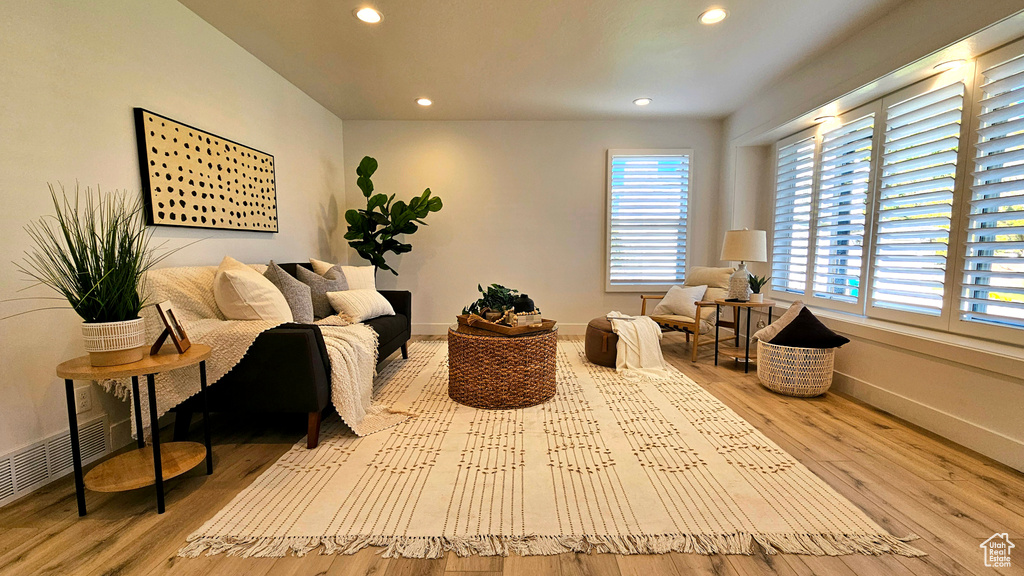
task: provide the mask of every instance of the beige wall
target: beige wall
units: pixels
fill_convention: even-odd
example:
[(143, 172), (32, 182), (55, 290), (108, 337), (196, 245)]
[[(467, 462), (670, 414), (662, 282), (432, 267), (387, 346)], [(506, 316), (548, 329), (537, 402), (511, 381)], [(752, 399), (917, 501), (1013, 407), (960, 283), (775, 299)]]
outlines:
[[(721, 122), (705, 120), (648, 122), (582, 121), (476, 122), (345, 121), (345, 140), (348, 207), (366, 203), (355, 184), (354, 169), (363, 155), (373, 156), (381, 163), (374, 180), (377, 191), (407, 199), (429, 187), (444, 200), (445, 208), (427, 218), (428, 225), (410, 237), (413, 251), (394, 260), (401, 276), (379, 273), (378, 285), (413, 291), (413, 328), (415, 333), (442, 333), (464, 306), (477, 298), (476, 284), (498, 283), (527, 292), (549, 317), (559, 320), (563, 333), (580, 332), (591, 318), (612, 310), (639, 313), (639, 295), (632, 293), (605, 293), (605, 274), (606, 155), (608, 148), (690, 148), (694, 150), (689, 231), (688, 265), (701, 265), (713, 260), (708, 250), (718, 189)], [(353, 252), (349, 261), (362, 260)]]
[[(167, 238), (171, 247), (199, 237), (204, 241), (173, 256), (167, 264), (217, 264), (226, 253), (249, 262), (301, 260), (316, 254), (328, 258), (342, 253), (334, 228), (344, 197), (342, 122), (186, 8), (171, 0), (74, 2), (29, 0), (4, 3), (0, 27), (0, 164), (0, 231), (0, 299), (48, 293), (37, 289), (16, 293), (27, 284), (9, 262), (20, 259), (29, 242), (22, 226), (52, 210), (46, 182), (89, 185), (138, 191), (141, 187), (131, 107), (144, 107), (273, 154), (277, 170), (280, 234), (158, 228), (155, 244)], [(61, 360), (83, 354), (78, 317), (69, 310), (56, 309), (0, 322), (0, 454), (67, 428), (63, 384), (54, 377), (53, 367)], [(91, 418), (105, 409), (116, 423), (127, 418), (123, 403), (94, 390), (94, 411), (81, 417)], [(28, 308), (26, 303), (2, 303), (0, 317)]]
[[(1021, 9), (1020, 1), (913, 0), (905, 3), (849, 39), (813, 59), (752, 99), (726, 120), (723, 166), (721, 226), (767, 229), (771, 226), (772, 198), (770, 146), (765, 146), (763, 134), (947, 45), (957, 41)], [(986, 369), (984, 362), (968, 363), (963, 357), (978, 357), (962, 347), (992, 348), (984, 342), (959, 339), (959, 345), (949, 346), (929, 339), (941, 335), (918, 335), (909, 340), (895, 335), (908, 330), (895, 325), (867, 327), (838, 320), (827, 321), (836, 329), (850, 335), (853, 341), (837, 353), (835, 388), (1020, 469), (1024, 469), (1024, 425), (1019, 415), (1024, 402), (1024, 379)], [(1000, 354), (1016, 359), (1024, 373), (1024, 349), (1003, 346)], [(764, 265), (751, 268), (765, 270)]]

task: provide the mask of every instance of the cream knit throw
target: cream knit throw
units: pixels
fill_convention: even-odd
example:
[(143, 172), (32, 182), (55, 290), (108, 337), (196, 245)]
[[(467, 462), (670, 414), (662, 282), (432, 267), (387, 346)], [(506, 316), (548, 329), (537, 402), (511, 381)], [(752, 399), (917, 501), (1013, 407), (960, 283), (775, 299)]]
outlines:
[[(207, 364), (208, 385), (213, 385), (242, 359), (259, 334), (275, 325), (266, 322), (224, 320), (217, 306), (212, 289), (216, 266), (166, 268), (154, 270), (147, 274), (144, 288), (150, 296), (150, 302), (171, 301), (191, 341), (211, 345), (212, 352)], [(385, 405), (375, 405), (372, 401), (372, 382), (376, 367), (377, 335), (369, 326), (353, 324), (335, 315), (319, 322), (331, 362), (332, 402), (345, 423), (360, 435), (370, 434), (399, 423), (410, 417), (408, 413), (391, 411)], [(201, 390), (198, 365), (159, 374), (155, 378), (158, 417)], [(153, 342), (163, 329), (154, 307), (143, 309), (148, 342)], [(101, 383), (106, 390), (125, 400), (131, 397), (131, 380), (109, 380)], [(146, 437), (150, 434), (148, 400), (145, 378), (140, 378), (140, 402)], [(252, 265), (257, 272), (264, 273), (266, 266)]]
[(302, 440), (215, 514), (200, 510), (196, 522), (209, 518), (189, 536), (179, 556), (225, 553), (256, 558), (312, 553), (351, 554), (368, 546), (382, 547), (385, 557), (438, 558), (452, 550), (459, 555), (546, 555), (572, 551), (662, 555), (671, 551), (706, 554), (790, 553), (820, 555), (892, 553), (913, 556), (922, 553), (891, 534), (695, 382), (670, 366), (668, 380), (631, 380), (585, 360), (583, 341), (558, 342), (555, 397), (544, 404), (517, 410), (479, 410), (455, 403), (448, 396), (447, 344), (442, 341), (418, 341), (409, 345), (409, 359), (390, 362), (375, 380), (382, 402), (420, 414), (383, 433), (358, 438), (333, 418), (325, 422), (318, 449), (308, 450)]
[(670, 377), (660, 346), (662, 332), (657, 323), (647, 316), (632, 317), (613, 310), (607, 314), (613, 330), (618, 336), (616, 347), (616, 371), (628, 378), (645, 378), (660, 379)]

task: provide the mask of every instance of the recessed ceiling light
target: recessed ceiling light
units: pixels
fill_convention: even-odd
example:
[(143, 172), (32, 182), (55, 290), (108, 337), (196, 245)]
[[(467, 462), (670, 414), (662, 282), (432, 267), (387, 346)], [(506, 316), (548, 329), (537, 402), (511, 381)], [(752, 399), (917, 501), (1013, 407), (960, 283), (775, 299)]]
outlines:
[(967, 60), (961, 59), (956, 59), (942, 62), (934, 66), (934, 70), (942, 72), (957, 69), (965, 65)]
[(653, 100), (650, 98), (644, 97), (633, 100), (633, 103), (638, 106), (646, 106), (652, 103)]
[(418, 98), (415, 102), (421, 106), (427, 107), (432, 105), (432, 101), (430, 99), (426, 98)]
[(718, 23), (724, 20), (728, 16), (728, 12), (724, 9), (720, 8), (709, 8), (699, 15), (699, 20), (702, 24), (709, 25)]
[(822, 124), (834, 120), (836, 116), (830, 115), (822, 115), (814, 118), (814, 124)]
[(379, 11), (369, 7), (365, 7), (356, 10), (354, 14), (360, 20), (367, 23), (379, 23), (383, 17)]

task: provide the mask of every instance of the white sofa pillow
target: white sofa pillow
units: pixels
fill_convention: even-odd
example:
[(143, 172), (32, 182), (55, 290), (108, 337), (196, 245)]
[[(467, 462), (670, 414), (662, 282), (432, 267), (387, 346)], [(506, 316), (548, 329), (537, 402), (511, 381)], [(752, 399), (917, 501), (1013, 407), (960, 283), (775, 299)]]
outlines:
[(349, 290), (361, 290), (363, 289), (376, 290), (375, 277), (375, 268), (372, 266), (339, 266), (348, 284)]
[(376, 269), (372, 266), (353, 266), (337, 265), (316, 259), (310, 258), (310, 263), (315, 273), (324, 276), (335, 266), (341, 270), (348, 286), (348, 290), (363, 289), (369, 289), (376, 290), (375, 277)]
[(767, 326), (755, 332), (751, 337), (755, 340), (760, 340), (766, 342), (770, 342), (780, 331), (791, 323), (797, 317), (804, 306), (801, 301), (795, 301), (783, 315)]
[(697, 318), (696, 302), (701, 301), (708, 287), (705, 284), (700, 286), (672, 286), (669, 290), (666, 295), (655, 308), (651, 315), (669, 315), (684, 316), (693, 319)]
[(336, 265), (319, 259), (310, 258), (309, 261), (311, 265), (313, 271), (318, 275), (325, 276), (330, 269)]
[(231, 320), (261, 320), (274, 323), (283, 323), (293, 321), (292, 313), (284, 296), (274, 284), (254, 269), (226, 255), (218, 268), (213, 281), (213, 293), (218, 307), (225, 318)]
[(337, 292), (328, 292), (327, 297), (335, 311), (347, 317), (354, 322), (361, 322), (382, 316), (395, 315), (393, 307), (380, 293), (372, 289), (355, 289)]

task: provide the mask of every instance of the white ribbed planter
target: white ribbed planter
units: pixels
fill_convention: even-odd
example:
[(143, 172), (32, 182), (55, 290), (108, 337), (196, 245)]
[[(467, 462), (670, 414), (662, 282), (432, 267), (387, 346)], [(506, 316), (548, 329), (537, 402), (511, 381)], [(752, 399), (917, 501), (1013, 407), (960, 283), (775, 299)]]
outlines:
[(142, 359), (145, 355), (145, 324), (142, 318), (118, 322), (96, 323), (82, 323), (82, 329), (86, 351), (89, 352), (91, 364), (95, 366), (110, 366), (131, 363)]

